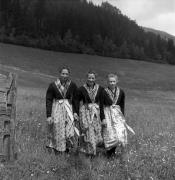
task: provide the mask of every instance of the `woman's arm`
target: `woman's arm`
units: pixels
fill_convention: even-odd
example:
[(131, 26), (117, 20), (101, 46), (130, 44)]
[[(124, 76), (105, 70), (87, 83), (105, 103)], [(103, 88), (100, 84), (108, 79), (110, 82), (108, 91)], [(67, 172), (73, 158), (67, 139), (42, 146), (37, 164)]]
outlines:
[(75, 100), (76, 104), (76, 110), (78, 115), (79, 115), (80, 103), (83, 99), (82, 88), (80, 87), (81, 88), (77, 88), (76, 95), (76, 102)]
[(125, 110), (125, 94), (123, 90), (121, 92), (121, 99), (120, 103), (121, 111), (123, 114), (124, 116)]
[(104, 88), (102, 88), (100, 94), (99, 99), (100, 97), (100, 102), (99, 100), (100, 104), (99, 102), (100, 112), (100, 118), (102, 122), (105, 118), (104, 111), (105, 100), (106, 96), (105, 98), (105, 92)]
[(46, 112), (47, 118), (50, 117), (51, 117), (52, 111), (52, 107), (54, 96), (54, 90), (52, 84), (50, 84), (47, 90), (46, 95)]
[(74, 84), (73, 92), (72, 99), (73, 113), (77, 113), (78, 115), (79, 107), (78, 94), (78, 88), (76, 84)]

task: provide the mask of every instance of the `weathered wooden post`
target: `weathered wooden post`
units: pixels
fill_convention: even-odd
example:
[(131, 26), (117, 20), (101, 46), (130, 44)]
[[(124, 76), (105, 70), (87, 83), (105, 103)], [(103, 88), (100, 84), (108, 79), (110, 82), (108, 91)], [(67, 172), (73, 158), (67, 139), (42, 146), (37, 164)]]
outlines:
[(3, 161), (14, 160), (15, 156), (15, 128), (16, 110), (16, 96), (17, 92), (16, 85), (16, 75), (11, 73), (8, 76), (0, 74), (0, 161)]

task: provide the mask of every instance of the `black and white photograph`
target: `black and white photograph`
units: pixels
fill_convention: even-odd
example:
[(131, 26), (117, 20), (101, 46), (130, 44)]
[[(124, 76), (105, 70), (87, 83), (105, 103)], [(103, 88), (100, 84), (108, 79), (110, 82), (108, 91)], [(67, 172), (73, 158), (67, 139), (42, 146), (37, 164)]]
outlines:
[(0, 0), (0, 180), (175, 180), (175, 0)]

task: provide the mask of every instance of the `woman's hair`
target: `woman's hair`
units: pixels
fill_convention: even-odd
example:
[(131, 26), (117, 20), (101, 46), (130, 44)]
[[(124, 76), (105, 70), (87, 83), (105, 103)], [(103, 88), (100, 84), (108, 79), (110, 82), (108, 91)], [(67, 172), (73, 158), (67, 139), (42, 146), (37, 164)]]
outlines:
[(90, 74), (94, 74), (96, 78), (97, 74), (94, 70), (90, 70), (87, 72), (87, 76)]
[(67, 66), (62, 66), (59, 70), (60, 73), (64, 70), (66, 69), (69, 73), (70, 75), (70, 68)]
[(113, 73), (109, 73), (111, 74), (108, 74), (107, 78), (110, 79), (108, 78), (112, 78), (111, 77), (116, 79), (116, 81), (118, 81), (118, 77), (117, 74)]

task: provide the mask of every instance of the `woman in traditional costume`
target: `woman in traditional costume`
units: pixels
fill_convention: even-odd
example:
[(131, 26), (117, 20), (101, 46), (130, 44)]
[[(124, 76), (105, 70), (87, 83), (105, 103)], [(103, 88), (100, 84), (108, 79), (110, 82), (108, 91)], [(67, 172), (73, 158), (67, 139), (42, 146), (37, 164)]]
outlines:
[(46, 95), (46, 111), (47, 115), (48, 131), (47, 143), (46, 147), (49, 149), (53, 149), (56, 153), (59, 152), (65, 152), (70, 150), (75, 144), (75, 136), (79, 133), (77, 127), (76, 129), (74, 119), (78, 118), (77, 112), (78, 114), (78, 109), (76, 105), (76, 99), (77, 87), (75, 83), (71, 81), (69, 77), (70, 73), (70, 72), (69, 68), (65, 67), (63, 67), (60, 71), (60, 77), (54, 82), (49, 85)]
[(109, 87), (105, 88), (103, 102), (104, 109), (104, 113), (105, 117), (102, 122), (103, 128), (103, 134), (104, 144), (107, 151), (107, 155), (110, 157), (116, 153), (116, 148), (118, 147), (122, 148), (126, 146), (127, 142), (127, 129), (133, 132), (134, 134), (134, 132), (126, 123), (124, 115), (125, 105), (125, 94), (123, 90), (118, 87), (117, 82), (118, 84), (118, 79), (117, 75), (113, 74), (109, 74), (108, 77), (108, 86)]
[(79, 88), (78, 99), (80, 103), (79, 117), (80, 125), (80, 130), (82, 139), (80, 142), (80, 151), (85, 153), (88, 155), (96, 155), (97, 149), (96, 151), (97, 146), (103, 142), (101, 131), (101, 119), (104, 119), (104, 115), (102, 109), (102, 97), (103, 89), (100, 85), (95, 82), (96, 80), (96, 76), (95, 72), (91, 71), (89, 71), (87, 75), (87, 80), (85, 84)]

